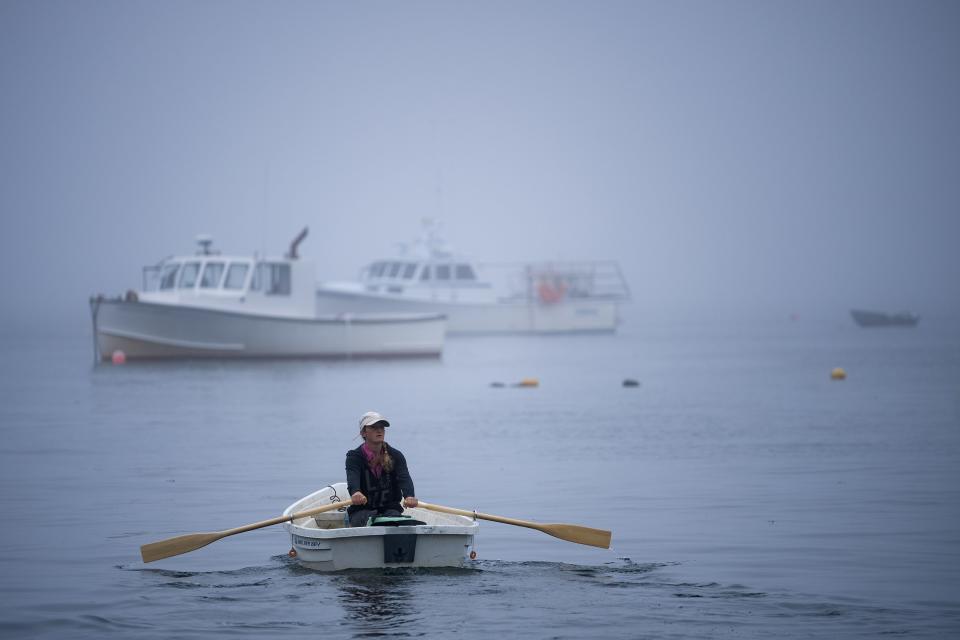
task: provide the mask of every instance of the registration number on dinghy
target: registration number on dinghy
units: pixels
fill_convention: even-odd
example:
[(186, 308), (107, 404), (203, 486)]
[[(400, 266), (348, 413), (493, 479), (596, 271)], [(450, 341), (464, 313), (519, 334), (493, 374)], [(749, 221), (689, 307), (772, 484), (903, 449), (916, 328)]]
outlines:
[(329, 541), (300, 536), (296, 534), (293, 534), (293, 543), (304, 548), (321, 548), (325, 549), (329, 548)]

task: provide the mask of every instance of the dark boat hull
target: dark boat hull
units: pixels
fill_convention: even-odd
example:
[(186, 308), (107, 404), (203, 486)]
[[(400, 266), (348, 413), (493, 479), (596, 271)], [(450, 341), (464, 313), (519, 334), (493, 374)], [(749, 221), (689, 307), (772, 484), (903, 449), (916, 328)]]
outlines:
[(870, 328), (875, 327), (912, 327), (916, 326), (919, 320), (919, 316), (908, 312), (891, 313), (857, 310), (851, 310), (851, 315), (858, 326)]

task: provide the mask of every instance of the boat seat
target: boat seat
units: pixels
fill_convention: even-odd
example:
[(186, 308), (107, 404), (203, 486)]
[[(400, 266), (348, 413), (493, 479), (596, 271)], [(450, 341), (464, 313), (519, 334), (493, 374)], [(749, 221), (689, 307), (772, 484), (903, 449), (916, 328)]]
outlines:
[(325, 512), (316, 515), (312, 517), (317, 529), (336, 529), (348, 526), (346, 520), (346, 512), (334, 511), (332, 512)]
[(337, 529), (347, 527), (342, 516), (336, 520), (332, 519), (326, 519), (318, 516), (313, 518), (317, 529)]

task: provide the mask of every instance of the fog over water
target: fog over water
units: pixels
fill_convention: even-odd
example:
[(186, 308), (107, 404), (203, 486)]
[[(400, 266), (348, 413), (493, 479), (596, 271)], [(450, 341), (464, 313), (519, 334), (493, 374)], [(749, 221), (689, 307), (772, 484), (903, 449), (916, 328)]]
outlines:
[(364, 263), (415, 237), (424, 216), (440, 220), (452, 245), (479, 260), (619, 259), (633, 291), (635, 320), (675, 314), (842, 317), (850, 307), (914, 310), (933, 323), (953, 322), (960, 313), (960, 179), (960, 5), (954, 2), (523, 2), (446, 3), (442, 2), (7, 2), (0, 4), (0, 263), (3, 269), (2, 321), (5, 329), (89, 332), (85, 298), (95, 292), (115, 294), (140, 284), (140, 268), (170, 254), (192, 251), (195, 234), (210, 233), (221, 250), (281, 252), (304, 224), (312, 229), (301, 253), (316, 260), (320, 278), (350, 278)]

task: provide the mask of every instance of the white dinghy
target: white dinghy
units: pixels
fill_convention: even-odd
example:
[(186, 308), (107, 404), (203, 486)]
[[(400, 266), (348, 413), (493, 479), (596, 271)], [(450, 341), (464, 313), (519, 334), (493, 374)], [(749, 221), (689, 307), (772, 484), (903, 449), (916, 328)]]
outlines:
[(351, 504), (346, 483), (341, 482), (328, 486), (301, 499), (289, 506), (284, 512), (285, 517), (333, 503), (343, 503), (343, 508), (309, 517), (294, 519), (284, 524), (291, 537), (292, 553), (303, 567), (321, 571), (335, 571), (347, 569), (401, 567), (462, 567), (469, 561), (479, 524), (469, 517), (417, 508), (405, 509), (403, 514), (425, 524), (410, 526), (386, 526), (348, 527), (345, 521), (346, 508)]

